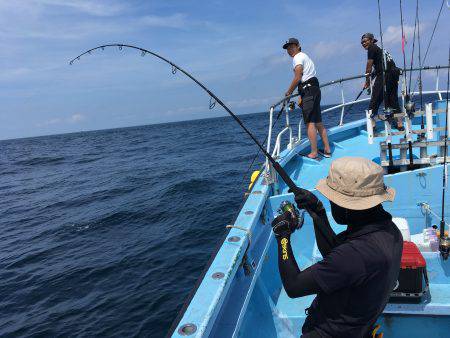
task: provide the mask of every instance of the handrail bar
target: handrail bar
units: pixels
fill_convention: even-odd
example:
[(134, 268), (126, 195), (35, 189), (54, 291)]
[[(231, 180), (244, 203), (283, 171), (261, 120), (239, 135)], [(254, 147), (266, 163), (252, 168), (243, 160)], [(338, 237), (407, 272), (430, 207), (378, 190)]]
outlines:
[[(335, 84), (366, 77), (366, 76), (367, 75), (363, 74), (362, 75), (358, 75), (345, 78), (338, 79), (336, 80), (330, 81), (321, 85), (320, 84), (320, 88), (326, 87)], [(446, 69), (450, 67), (448, 65), (444, 66), (437, 65), (439, 66), (427, 66), (420, 68), (407, 69), (406, 72), (409, 72), (423, 70), (433, 70)], [(274, 108), (278, 106), (285, 101), (298, 96), (300, 94), (296, 93), (298, 94), (292, 94), (289, 96), (287, 96), (271, 106), (271, 108)], [(403, 74), (403, 70), (401, 68), (401, 74)]]
[[(366, 98), (364, 98), (354, 101), (350, 101), (343, 104), (342, 103), (328, 108), (324, 110), (322, 110), (322, 113), (325, 113), (336, 109), (341, 108), (345, 106), (357, 103), (368, 101), (370, 100), (370, 97)], [(422, 91), (422, 94), (433, 94), (446, 93), (446, 90), (433, 90), (429, 91)], [(411, 92), (412, 95), (417, 95), (421, 93), (417, 91), (418, 92)]]
[[(274, 147), (272, 155), (273, 157), (278, 156), (281, 150), (281, 135), (285, 133), (288, 129), (292, 133), (292, 126), (288, 125), (280, 131), (277, 136)], [(322, 113), (326, 113), (336, 109), (344, 107), (350, 105), (370, 100), (370, 96), (369, 98), (365, 98), (353, 101), (342, 103), (328, 108), (322, 111)], [(446, 93), (446, 90), (433, 90), (429, 91), (422, 91), (422, 94), (437, 94)], [(301, 130), (302, 118), (300, 118), (298, 129), (298, 136), (295, 143), (301, 142)], [(292, 135), (290, 133), (289, 142), (289, 146), (294, 146)], [(267, 171), (269, 171), (269, 164), (266, 158), (266, 164), (265, 166)], [(271, 139), (272, 132), (271, 128), (269, 128), (269, 134)], [(420, 94), (420, 92), (413, 92), (410, 94), (415, 95)], [(271, 116), (273, 113), (273, 109), (271, 106)], [(268, 146), (268, 153), (270, 149)]]

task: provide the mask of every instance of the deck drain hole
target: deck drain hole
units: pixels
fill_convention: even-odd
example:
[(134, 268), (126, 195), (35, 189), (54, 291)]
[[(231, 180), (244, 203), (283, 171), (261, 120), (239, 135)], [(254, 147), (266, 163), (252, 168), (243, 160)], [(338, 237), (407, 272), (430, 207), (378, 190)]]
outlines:
[(253, 215), (254, 212), (252, 211), (247, 211), (246, 210), (245, 215)]
[(215, 279), (221, 279), (225, 276), (224, 273), (220, 272), (216, 272), (212, 274), (212, 278)]
[(191, 323), (189, 323), (181, 326), (178, 331), (179, 334), (184, 336), (191, 335), (196, 332), (197, 328), (195, 324)]
[(229, 237), (228, 240), (230, 242), (236, 242), (240, 241), (240, 237), (238, 236), (231, 236), (233, 237)]

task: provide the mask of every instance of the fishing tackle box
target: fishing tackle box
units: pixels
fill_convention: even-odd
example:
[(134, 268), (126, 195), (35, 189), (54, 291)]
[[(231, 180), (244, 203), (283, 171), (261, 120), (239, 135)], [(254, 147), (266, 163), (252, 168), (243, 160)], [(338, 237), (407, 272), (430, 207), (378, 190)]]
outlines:
[(399, 276), (395, 287), (391, 295), (391, 301), (415, 301), (420, 302), (423, 295), (428, 291), (428, 280), (426, 268), (426, 261), (415, 243), (407, 241), (404, 241)]

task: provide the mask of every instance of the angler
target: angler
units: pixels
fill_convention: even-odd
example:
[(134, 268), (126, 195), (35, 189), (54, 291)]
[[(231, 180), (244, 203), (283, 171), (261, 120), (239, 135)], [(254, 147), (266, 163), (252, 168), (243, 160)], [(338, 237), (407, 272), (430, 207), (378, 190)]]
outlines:
[(343, 157), (332, 162), (327, 179), (320, 179), (316, 187), (319, 192), (329, 199), (333, 218), (339, 224), (346, 224), (348, 229), (337, 236), (330, 226), (324, 206), (314, 194), (306, 190), (297, 191), (295, 198), (298, 207), (307, 211), (313, 220), (317, 245), (324, 259), (300, 272), (292, 250), (290, 236), (298, 227), (291, 213), (287, 210), (273, 220), (272, 226), (278, 245), (278, 264), (282, 282), (287, 295), (292, 298), (314, 294), (318, 294), (307, 311), (307, 316), (302, 331), (304, 338), (323, 337), (369, 337), (375, 323), (388, 301), (391, 292), (395, 285), (399, 272), (403, 243), (402, 235), (392, 220), (392, 216), (382, 208), (381, 202), (394, 200), (395, 190), (384, 185), (383, 178), (383, 168), (368, 159), (353, 157)]
[[(296, 38), (291, 38), (282, 46), (293, 59), (293, 65), (294, 77), (288, 89), (284, 95), (289, 97), (298, 86), (298, 91), (301, 96), (301, 100), (300, 107), (302, 108), (303, 120), (307, 128), (307, 132), (311, 147), (311, 152), (307, 156), (310, 158), (317, 158), (318, 153), (327, 158), (331, 157), (331, 151), (326, 130), (322, 122), (322, 117), (320, 108), (321, 92), (316, 74), (315, 66), (309, 56), (302, 51), (299, 42)], [(318, 150), (317, 145), (317, 132), (320, 135), (325, 149)]]
[[(376, 77), (371, 91), (371, 98), (369, 108), (372, 112), (372, 116), (376, 116), (380, 105), (384, 100), (384, 103), (386, 110), (393, 114), (402, 112), (401, 111), (398, 100), (398, 83), (400, 74), (400, 70), (396, 66), (392, 57), (388, 52), (384, 51), (376, 45), (377, 40), (372, 33), (364, 33), (361, 38), (361, 44), (364, 49), (367, 50), (366, 79), (364, 86), (364, 90), (370, 88), (371, 73)], [(404, 130), (401, 119), (394, 119), (392, 122), (393, 127), (401, 131)]]

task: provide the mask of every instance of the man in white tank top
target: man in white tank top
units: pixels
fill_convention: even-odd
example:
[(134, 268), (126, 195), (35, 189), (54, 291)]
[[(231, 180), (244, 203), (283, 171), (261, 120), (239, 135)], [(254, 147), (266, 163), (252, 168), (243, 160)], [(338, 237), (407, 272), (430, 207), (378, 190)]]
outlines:
[[(299, 42), (296, 38), (291, 38), (282, 46), (293, 59), (293, 65), (294, 77), (285, 95), (290, 96), (297, 86), (301, 97), (300, 107), (302, 108), (303, 120), (305, 123), (309, 140), (310, 140), (311, 150), (307, 156), (315, 160), (319, 154), (325, 157), (331, 157), (331, 151), (325, 127), (323, 126), (320, 108), (321, 93), (318, 80), (316, 77), (315, 65), (306, 53), (301, 52), (301, 48)], [(320, 136), (323, 144), (323, 149), (318, 149), (317, 144), (317, 132)]]

